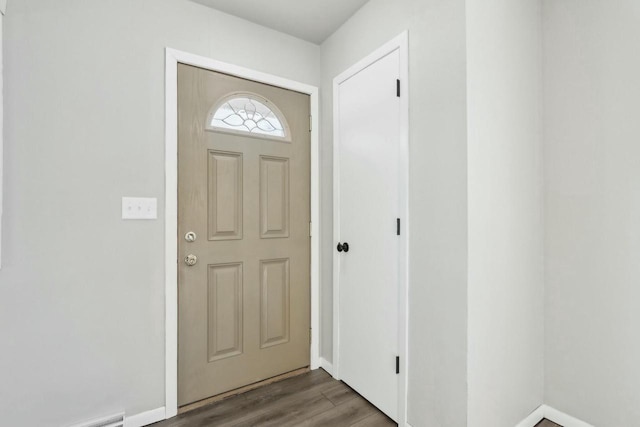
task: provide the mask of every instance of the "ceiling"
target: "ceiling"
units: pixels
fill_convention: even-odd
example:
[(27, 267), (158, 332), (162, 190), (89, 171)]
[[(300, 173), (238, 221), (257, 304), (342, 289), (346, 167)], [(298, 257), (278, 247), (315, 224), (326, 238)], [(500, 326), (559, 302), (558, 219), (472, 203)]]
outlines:
[(191, 0), (195, 2), (276, 30), (317, 44), (321, 43), (336, 30), (361, 7), (369, 0), (231, 0)]

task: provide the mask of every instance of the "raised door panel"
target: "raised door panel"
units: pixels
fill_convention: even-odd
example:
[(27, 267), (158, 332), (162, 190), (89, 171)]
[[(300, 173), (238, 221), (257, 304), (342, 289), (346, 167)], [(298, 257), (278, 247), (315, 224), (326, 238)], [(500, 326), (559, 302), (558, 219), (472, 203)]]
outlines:
[(210, 265), (208, 273), (208, 358), (210, 362), (242, 354), (243, 348), (243, 275), (241, 263)]
[(242, 208), (243, 186), (243, 157), (241, 153), (233, 153), (210, 150), (208, 162), (208, 226), (209, 240), (233, 240), (242, 239), (243, 221)]
[(260, 265), (261, 271), (260, 297), (261, 323), (261, 348), (269, 347), (289, 342), (290, 296), (289, 259), (279, 259), (261, 261)]
[(260, 156), (260, 224), (261, 238), (278, 238), (289, 237), (289, 159), (284, 158)]

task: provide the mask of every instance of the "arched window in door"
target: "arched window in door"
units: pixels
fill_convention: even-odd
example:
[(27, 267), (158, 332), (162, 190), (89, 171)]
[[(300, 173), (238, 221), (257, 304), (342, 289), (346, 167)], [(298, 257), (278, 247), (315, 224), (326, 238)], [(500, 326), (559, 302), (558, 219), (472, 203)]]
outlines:
[(264, 137), (286, 141), (290, 141), (290, 134), (287, 122), (277, 106), (265, 98), (253, 93), (242, 92), (230, 94), (218, 101), (210, 111), (207, 120), (207, 129), (210, 130)]

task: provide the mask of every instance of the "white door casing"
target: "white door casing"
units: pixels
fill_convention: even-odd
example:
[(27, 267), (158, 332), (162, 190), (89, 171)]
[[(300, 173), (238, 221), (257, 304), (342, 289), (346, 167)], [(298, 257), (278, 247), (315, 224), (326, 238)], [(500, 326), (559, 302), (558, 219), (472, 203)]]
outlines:
[[(403, 426), (406, 422), (407, 338), (408, 204), (408, 99), (407, 34), (403, 33), (334, 79), (334, 244), (349, 242), (349, 253), (339, 252), (334, 245), (334, 376), (344, 381)], [(396, 375), (395, 356), (400, 357), (400, 374)], [(400, 81), (400, 97), (396, 92), (396, 78)], [(401, 232), (398, 236), (396, 219), (400, 219)]]
[(2, 223), (3, 201), (3, 119), (4, 115), (3, 110), (4, 101), (3, 100), (4, 95), (3, 83), (4, 79), (3, 74), (3, 23), (6, 4), (6, 0), (0, 0), (0, 270), (2, 266)]

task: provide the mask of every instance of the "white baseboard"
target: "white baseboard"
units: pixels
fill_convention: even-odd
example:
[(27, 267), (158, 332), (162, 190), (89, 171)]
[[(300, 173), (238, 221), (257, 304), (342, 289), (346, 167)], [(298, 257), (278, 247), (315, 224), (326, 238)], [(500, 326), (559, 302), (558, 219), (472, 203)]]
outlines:
[(562, 412), (546, 405), (543, 405), (544, 409), (545, 418), (558, 424), (564, 427), (595, 427), (590, 424)]
[(544, 410), (546, 406), (542, 405), (537, 408), (530, 414), (526, 418), (516, 425), (516, 427), (535, 427), (541, 420), (545, 418)]
[(329, 362), (325, 359), (321, 357), (320, 360), (320, 367), (326, 371), (331, 375), (333, 376), (333, 364)]
[[(110, 415), (83, 421), (84, 422), (76, 423), (68, 427), (85, 427), (93, 425), (112, 425), (114, 419), (120, 420), (124, 419), (124, 411), (119, 413), (115, 413)], [(117, 424), (120, 424), (120, 421), (117, 421)]]
[(546, 405), (541, 405), (515, 427), (535, 427), (541, 420), (545, 418), (564, 427), (594, 427), (594, 426)]
[(129, 416), (125, 416), (124, 427), (141, 427), (145, 426), (161, 421), (165, 419), (165, 407), (159, 408), (144, 412), (135, 415)]

